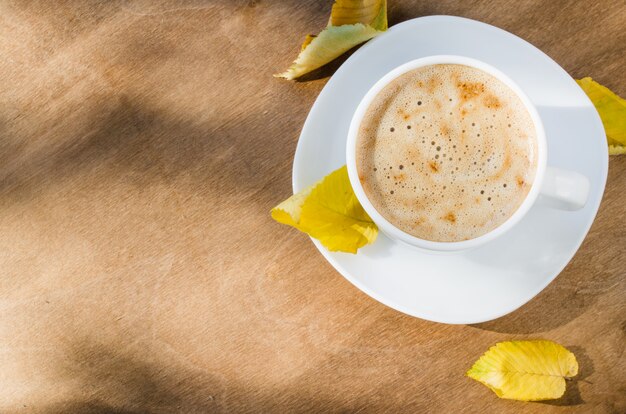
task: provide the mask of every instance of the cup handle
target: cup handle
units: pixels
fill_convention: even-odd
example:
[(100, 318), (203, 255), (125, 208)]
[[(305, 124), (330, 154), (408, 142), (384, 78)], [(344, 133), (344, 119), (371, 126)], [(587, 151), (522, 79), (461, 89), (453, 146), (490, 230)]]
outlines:
[(588, 178), (580, 173), (553, 167), (547, 167), (540, 192), (543, 198), (549, 206), (564, 210), (576, 211), (583, 208), (587, 202), (590, 184)]

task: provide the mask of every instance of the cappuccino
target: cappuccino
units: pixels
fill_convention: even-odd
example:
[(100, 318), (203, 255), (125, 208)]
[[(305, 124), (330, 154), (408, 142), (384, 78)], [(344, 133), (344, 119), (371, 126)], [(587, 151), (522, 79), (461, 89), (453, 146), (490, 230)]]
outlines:
[(512, 216), (526, 197), (532, 185), (537, 167), (537, 141), (535, 125), (528, 111), (517, 94), (497, 78), (476, 68), (455, 64), (437, 64), (414, 69), (393, 80), (379, 92), (368, 108), (359, 128), (356, 152), (357, 171), (365, 193), (376, 210), (392, 224), (405, 232), (422, 239), (441, 242), (454, 242), (472, 239), (490, 232)]

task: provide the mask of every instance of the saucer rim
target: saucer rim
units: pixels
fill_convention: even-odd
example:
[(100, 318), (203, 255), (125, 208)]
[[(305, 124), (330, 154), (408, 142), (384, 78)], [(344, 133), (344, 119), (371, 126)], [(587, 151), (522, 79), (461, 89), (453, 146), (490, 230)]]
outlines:
[[(608, 173), (608, 145), (604, 139), (603, 144), (607, 149), (605, 158), (601, 165), (598, 165), (600, 194), (584, 226), (580, 226), (582, 231), (570, 253), (563, 258), (562, 265), (551, 272), (552, 276), (546, 277), (541, 284), (524, 299), (508, 307), (503, 307), (489, 314), (486, 311), (482, 317), (472, 318), (439, 318), (414, 312), (406, 306), (396, 302), (393, 298), (383, 297), (360, 282), (358, 278), (353, 276), (319, 241), (311, 238), (313, 243), (323, 256), (340, 274), (361, 291), (384, 305), (398, 311), (417, 318), (434, 322), (448, 324), (474, 324), (494, 320), (515, 311), (541, 293), (563, 270), (571, 261), (580, 248), (594, 222), (604, 195)], [(457, 23), (467, 22), (492, 31), (498, 36), (508, 35), (511, 41), (515, 41), (524, 47), (529, 47), (553, 63), (554, 70), (559, 70), (573, 82), (576, 82), (563, 68), (548, 55), (532, 44), (516, 35), (498, 27), (476, 20), (458, 16), (444, 15), (434, 15), (414, 18), (392, 26), (389, 30), (361, 47), (353, 56), (364, 52), (380, 38), (417, 22), (428, 22)], [(311, 115), (315, 110), (320, 101), (320, 97), (332, 87), (335, 78), (334, 74), (326, 84), (316, 99), (308, 114), (299, 136), (293, 160), (292, 177), (292, 186), (295, 194), (306, 186), (299, 184), (297, 170), (301, 163), (300, 159), (305, 156), (303, 152), (303, 137), (311, 122)], [(598, 114), (594, 109), (595, 116), (593, 116), (595, 127), (604, 132), (604, 128)], [(590, 109), (594, 108), (592, 103), (586, 95), (580, 90)], [(450, 254), (463, 255), (463, 251), (457, 252), (443, 252), (442, 257)], [(352, 60), (351, 55), (342, 66)], [(392, 244), (399, 243), (391, 239)]]

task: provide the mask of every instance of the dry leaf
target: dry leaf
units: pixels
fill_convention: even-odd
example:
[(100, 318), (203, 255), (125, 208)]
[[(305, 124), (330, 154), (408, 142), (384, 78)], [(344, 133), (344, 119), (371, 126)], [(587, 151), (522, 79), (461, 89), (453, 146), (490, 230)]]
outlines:
[(561, 345), (547, 340), (535, 340), (533, 341), (521, 341), (501, 342), (490, 348), (473, 366), (467, 373), (468, 376), (482, 383), (491, 389), (501, 398), (525, 401), (533, 401), (555, 399), (559, 398), (564, 394), (566, 386), (564, 379), (574, 377), (578, 372), (578, 364), (574, 355)]
[(274, 208), (271, 213), (273, 218), (278, 222), (289, 225), (317, 239), (330, 251), (338, 251), (354, 253), (361, 247), (375, 241), (378, 233), (377, 227), (361, 206), (356, 197), (350, 184), (345, 166), (330, 174), (319, 182), (288, 199)]
[(386, 0), (336, 0), (333, 6), (328, 26), (317, 36), (307, 35), (303, 44), (299, 55), (287, 71), (273, 76), (293, 80), (330, 62), (355, 46), (372, 38), (387, 30)]
[(593, 103), (597, 110), (603, 123), (609, 146), (609, 153), (612, 155), (622, 154), (626, 153), (626, 100), (620, 97), (605, 87), (594, 81), (589, 77), (576, 81)]

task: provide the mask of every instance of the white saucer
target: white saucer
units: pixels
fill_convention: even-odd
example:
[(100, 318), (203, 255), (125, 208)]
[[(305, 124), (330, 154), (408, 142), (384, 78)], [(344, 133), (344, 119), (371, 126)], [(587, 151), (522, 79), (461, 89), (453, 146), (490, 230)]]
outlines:
[(331, 253), (314, 240), (315, 245), (332, 265), (353, 284), (375, 299), (397, 310), (420, 318), (443, 323), (477, 323), (494, 319), (511, 312), (530, 300), (548, 285), (570, 261), (584, 239), (598, 210), (607, 177), (608, 153), (604, 130), (595, 108), (572, 78), (557, 64), (537, 48), (510, 33), (486, 24), (463, 18), (448, 16), (430, 16), (411, 20), (397, 25), (362, 47), (345, 62), (328, 82), (313, 106), (302, 130), (293, 165), (293, 186), (296, 193), (344, 164), (346, 140), (351, 117), (360, 100), (377, 80), (392, 69), (407, 61), (430, 55), (446, 54), (467, 56), (487, 62), (505, 73), (522, 88), (537, 107), (545, 127), (548, 141), (548, 165), (577, 171), (587, 176), (591, 182), (590, 197), (585, 209), (574, 212), (558, 211), (538, 202), (518, 225), (499, 239), (469, 252), (439, 255), (424, 253), (392, 241), (380, 233), (376, 243), (359, 250), (358, 254)]

